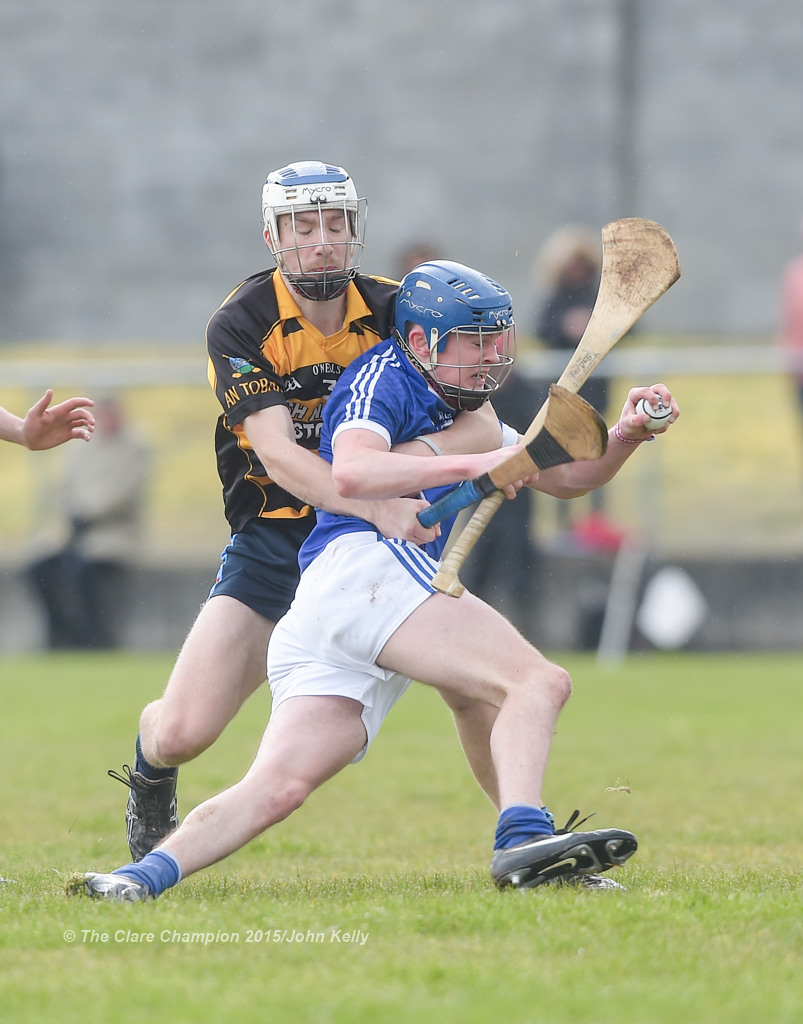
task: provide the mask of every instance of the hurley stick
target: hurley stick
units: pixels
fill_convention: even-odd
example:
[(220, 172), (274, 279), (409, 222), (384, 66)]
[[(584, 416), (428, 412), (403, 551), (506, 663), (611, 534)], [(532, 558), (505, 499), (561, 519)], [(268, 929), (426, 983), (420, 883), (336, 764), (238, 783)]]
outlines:
[[(680, 276), (679, 262), (673, 242), (665, 229), (655, 222), (639, 218), (629, 218), (606, 224), (602, 230), (603, 257), (599, 290), (588, 325), (566, 368), (556, 384), (575, 394), (608, 353), (650, 307)], [(458, 598), (464, 589), (458, 578), (461, 566), (504, 499), (503, 493), (498, 490), (483, 500), (445, 557), (433, 583), (437, 590)], [(524, 445), (529, 444), (540, 432), (546, 420), (549, 402), (548, 398), (524, 433)]]

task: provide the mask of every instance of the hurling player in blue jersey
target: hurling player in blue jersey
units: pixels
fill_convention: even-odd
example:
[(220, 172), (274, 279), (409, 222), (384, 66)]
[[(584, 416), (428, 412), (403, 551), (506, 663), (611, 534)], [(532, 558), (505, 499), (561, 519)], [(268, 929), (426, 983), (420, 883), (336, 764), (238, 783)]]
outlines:
[[(480, 702), (489, 709), (489, 740), (468, 759), (499, 812), (490, 872), (498, 885), (526, 888), (569, 881), (601, 888), (620, 888), (601, 872), (625, 861), (637, 848), (631, 832), (614, 828), (582, 832), (558, 831), (542, 800), (542, 788), (555, 722), (572, 689), (567, 672), (543, 656), (499, 613), (467, 591), (458, 601), (435, 591), (432, 585), (444, 536), (423, 545), (384, 537), (366, 518), (322, 513), (300, 552), (301, 579), (290, 610), (275, 626), (268, 654), (268, 672), (273, 698), (271, 717), (254, 763), (240, 782), (194, 809), (177, 830), (142, 860), (109, 873), (77, 875), (69, 890), (111, 900), (138, 900), (157, 895), (186, 876), (224, 858), (297, 809), (312, 791), (347, 765), (362, 759), (390, 709), (415, 679), (451, 695), (454, 703)], [(509, 294), (487, 276), (456, 263), (434, 260), (413, 270), (402, 282), (396, 302), (392, 337), (356, 358), (342, 374), (325, 409), (320, 454), (332, 463), (333, 482), (342, 496), (367, 502), (423, 492), (431, 500), (444, 486), (488, 472), (515, 449), (510, 447), (475, 455), (438, 455), (438, 435), (461, 409), (476, 409), (495, 393), (512, 362), (515, 331)], [(631, 389), (604, 456), (594, 462), (555, 467), (507, 489), (510, 497), (523, 482), (564, 498), (607, 483), (649, 433), (635, 403), (658, 392), (677, 418), (677, 407), (664, 385)], [(390, 450), (393, 445), (425, 436), (430, 458)]]

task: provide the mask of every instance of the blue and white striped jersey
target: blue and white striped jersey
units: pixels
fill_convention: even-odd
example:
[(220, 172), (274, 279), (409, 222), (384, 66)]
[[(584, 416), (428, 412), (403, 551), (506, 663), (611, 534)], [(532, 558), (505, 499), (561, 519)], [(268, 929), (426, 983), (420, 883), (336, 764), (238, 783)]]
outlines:
[[(347, 423), (373, 430), (385, 438), (389, 446), (411, 440), (420, 435), (439, 431), (453, 424), (454, 412), (435, 392), (394, 341), (388, 340), (375, 346), (354, 360), (343, 372), (334, 387), (324, 409), (319, 455), (331, 463), (333, 438)], [(300, 549), (299, 562), (302, 570), (337, 536), (358, 531), (378, 532), (373, 524), (355, 517), (338, 516), (318, 509), (317, 524)], [(428, 554), (439, 560), (452, 524), (451, 520), (442, 523), (441, 537), (424, 548)], [(428, 489), (423, 496), (431, 502), (454, 486)]]

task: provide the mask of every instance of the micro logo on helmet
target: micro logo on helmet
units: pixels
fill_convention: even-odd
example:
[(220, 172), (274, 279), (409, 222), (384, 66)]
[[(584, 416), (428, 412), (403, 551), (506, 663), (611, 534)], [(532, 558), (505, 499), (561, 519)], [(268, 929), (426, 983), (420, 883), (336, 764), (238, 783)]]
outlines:
[(400, 305), (409, 307), (410, 311), (417, 314), (422, 314), (434, 318), (441, 318), (445, 315), (441, 311), (429, 308), (414, 302), (406, 295), (402, 295), (400, 301)]
[(314, 202), (321, 202), (328, 201), (329, 197), (334, 195), (334, 190), (331, 186), (320, 185), (312, 187), (305, 186), (301, 191), (302, 196), (307, 195)]

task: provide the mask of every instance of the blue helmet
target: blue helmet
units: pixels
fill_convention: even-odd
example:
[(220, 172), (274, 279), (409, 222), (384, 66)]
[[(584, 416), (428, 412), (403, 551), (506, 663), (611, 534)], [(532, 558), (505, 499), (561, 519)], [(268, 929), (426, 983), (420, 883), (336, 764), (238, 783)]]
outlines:
[[(318, 161), (299, 161), (271, 172), (267, 177), (262, 193), (262, 209), (264, 228), (267, 233), (271, 250), (283, 275), (294, 288), (306, 297), (318, 301), (326, 301), (343, 293), (359, 268), (364, 241), (367, 200), (358, 197), (354, 183), (344, 168)], [(324, 235), (324, 213), (329, 210), (342, 210), (349, 228), (346, 239), (336, 242), (327, 242), (328, 246), (338, 249), (342, 257), (335, 268), (326, 268), (312, 272), (300, 272), (301, 250), (319, 244), (301, 241), (296, 232), (296, 215), (302, 212), (312, 212), (317, 215), (320, 226), (319, 238)], [(284, 214), (291, 218), (292, 242), (282, 244), (279, 239), (279, 219)]]
[[(458, 263), (444, 260), (433, 260), (419, 265), (404, 277), (400, 285), (395, 306), (394, 335), (412, 361), (449, 405), (457, 409), (477, 409), (499, 388), (508, 374), (515, 358), (515, 325), (510, 294), (500, 285), (483, 273)], [(421, 325), (426, 338), (428, 355), (414, 352), (408, 341), (410, 325)], [(448, 362), (444, 362), (443, 352), (455, 337), (458, 341)]]

